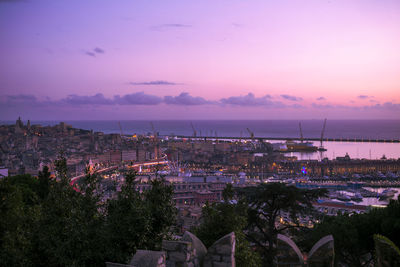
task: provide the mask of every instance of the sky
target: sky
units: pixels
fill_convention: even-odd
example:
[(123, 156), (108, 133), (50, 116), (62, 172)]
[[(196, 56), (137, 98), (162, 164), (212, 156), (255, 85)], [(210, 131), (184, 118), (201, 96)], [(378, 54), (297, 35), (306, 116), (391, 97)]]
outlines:
[(33, 120), (176, 119), (400, 119), (400, 0), (282, 0), (277, 1), (259, 0), (146, 1), (102, 0), (89, 1), (20, 0), (0, 0), (0, 120), (15, 120), (18, 116)]

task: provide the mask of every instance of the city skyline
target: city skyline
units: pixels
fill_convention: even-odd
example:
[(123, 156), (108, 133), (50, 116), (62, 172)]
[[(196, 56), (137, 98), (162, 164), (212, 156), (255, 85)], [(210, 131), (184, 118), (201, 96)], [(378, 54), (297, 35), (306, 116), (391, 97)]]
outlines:
[(400, 114), (400, 3), (396, 1), (281, 1), (277, 2), (253, 1), (228, 1), (192, 3), (180, 1), (135, 3), (123, 0), (117, 4), (105, 1), (91, 1), (84, 3), (77, 1), (0, 1), (0, 36), (4, 41), (0, 43), (0, 90), (1, 120), (14, 120), (18, 115), (31, 120), (124, 119), (301, 119), (398, 119)]

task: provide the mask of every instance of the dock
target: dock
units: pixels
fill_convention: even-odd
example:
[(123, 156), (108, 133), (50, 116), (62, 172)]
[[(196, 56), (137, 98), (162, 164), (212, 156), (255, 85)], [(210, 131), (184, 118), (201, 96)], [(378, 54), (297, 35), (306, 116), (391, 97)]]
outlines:
[[(243, 137), (221, 136), (195, 136), (197, 137), (192, 136), (176, 135), (177, 138), (185, 139), (202, 140), (250, 140), (261, 140), (265, 141), (272, 140), (286, 140), (302, 141), (300, 140), (307, 141), (321, 141), (321, 139), (319, 138), (314, 138), (282, 137), (252, 137), (254, 138), (247, 137)], [(400, 143), (400, 139), (379, 139), (357, 138), (324, 138), (322, 141), (324, 142), (347, 142), (368, 143)]]

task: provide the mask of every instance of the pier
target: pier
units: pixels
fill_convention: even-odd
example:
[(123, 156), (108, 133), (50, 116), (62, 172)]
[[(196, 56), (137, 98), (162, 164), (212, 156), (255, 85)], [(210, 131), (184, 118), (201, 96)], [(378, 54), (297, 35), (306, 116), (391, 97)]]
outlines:
[[(216, 136), (189, 136), (177, 135), (176, 137), (181, 139), (208, 140), (261, 140), (265, 141), (270, 140), (290, 140), (299, 141), (303, 140), (304, 141), (321, 141), (321, 139), (319, 138), (309, 138), (303, 137), (305, 138), (291, 137), (238, 137)], [(381, 139), (359, 138), (324, 138), (322, 141), (324, 142), (347, 142), (368, 143), (400, 143), (400, 139)]]

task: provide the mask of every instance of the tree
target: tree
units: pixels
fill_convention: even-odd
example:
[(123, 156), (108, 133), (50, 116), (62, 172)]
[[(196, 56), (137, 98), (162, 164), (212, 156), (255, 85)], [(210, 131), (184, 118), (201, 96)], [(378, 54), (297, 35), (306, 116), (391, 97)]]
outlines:
[(109, 200), (107, 204), (107, 218), (106, 222), (108, 243), (110, 244), (109, 248), (108, 259), (111, 261), (125, 263), (133, 256), (137, 249), (160, 249), (162, 240), (167, 237), (171, 227), (175, 221), (176, 209), (172, 199), (173, 195), (173, 191), (172, 186), (166, 185), (164, 179), (156, 179), (151, 182), (151, 189), (141, 194), (137, 191), (135, 179), (137, 175), (133, 172), (128, 172), (125, 176), (125, 183), (118, 194), (116, 199)]
[(247, 204), (242, 201), (237, 202), (231, 200), (233, 196), (233, 189), (228, 185), (223, 192), (224, 202), (220, 203), (214, 203), (210, 206), (207, 202), (202, 211), (202, 224), (194, 231), (199, 238), (203, 241), (206, 247), (210, 247), (215, 241), (229, 233), (235, 232), (236, 240), (235, 259), (238, 267), (244, 266), (255, 267), (261, 265), (261, 259), (258, 254), (253, 251), (243, 232), (247, 224)]
[(399, 199), (390, 201), (387, 207), (383, 208), (372, 208), (369, 212), (362, 214), (341, 214), (335, 217), (325, 216), (321, 223), (317, 224), (314, 229), (299, 236), (299, 238), (304, 240), (303, 245), (306, 250), (310, 249), (313, 243), (317, 242), (322, 237), (329, 234), (333, 235), (335, 242), (335, 259), (336, 265), (363, 266), (368, 266), (373, 262), (374, 246), (374, 242), (373, 238), (374, 234), (378, 234), (390, 237), (395, 244), (400, 244), (400, 204)]
[(67, 161), (64, 154), (64, 151), (61, 150), (57, 158), (54, 163), (56, 171), (56, 175), (59, 180), (60, 180), (62, 184), (69, 184), (70, 181), (67, 174)]
[(107, 206), (107, 215), (106, 222), (108, 250), (107, 251), (107, 260), (115, 262), (125, 263), (131, 258), (138, 248), (146, 248), (147, 238), (151, 229), (149, 224), (148, 213), (140, 194), (136, 189), (135, 177), (136, 177), (135, 173), (130, 172), (125, 175), (125, 183), (122, 187), (116, 198), (108, 201)]
[[(285, 232), (291, 228), (300, 227), (299, 217), (308, 215), (313, 211), (312, 202), (316, 200), (320, 197), (326, 194), (326, 190), (307, 190), (299, 189), (293, 186), (287, 186), (281, 183), (270, 183), (266, 184), (262, 184), (256, 187), (249, 187), (239, 191), (239, 194), (243, 196), (249, 202), (248, 215), (248, 224), (246, 234), (248, 239), (256, 244), (259, 248), (263, 257), (264, 265), (273, 266), (276, 254), (277, 235)], [(279, 223), (281, 217), (283, 212), (287, 213), (291, 222)]]
[(173, 199), (174, 192), (172, 186), (166, 184), (165, 180), (162, 178), (157, 178), (151, 181), (151, 190), (144, 192), (144, 204), (146, 208), (149, 213), (149, 217), (150, 236), (148, 236), (146, 247), (150, 249), (161, 249), (161, 244), (163, 239), (165, 239), (168, 235), (172, 226), (175, 224), (177, 211)]
[(39, 171), (38, 178), (38, 195), (43, 201), (48, 195), (50, 190), (51, 182), (50, 174), (48, 166), (44, 166), (42, 170), (43, 171)]
[(377, 234), (374, 235), (375, 251), (375, 262), (376, 266), (381, 267), (399, 266), (400, 264), (400, 250), (391, 240), (384, 236)]
[(0, 180), (0, 197), (1, 195), (0, 207), (0, 266), (30, 266), (34, 265), (33, 259), (34, 251), (33, 237), (34, 229), (40, 215), (39, 208), (38, 198), (35, 191), (37, 184), (37, 180), (33, 177), (29, 175), (17, 175), (19, 176), (7, 177)]
[(95, 173), (88, 172), (77, 184), (72, 184), (67, 174), (66, 158), (61, 153), (55, 162), (57, 177), (52, 180), (46, 166), (39, 174), (38, 179), (29, 175), (23, 175), (5, 178), (0, 180), (0, 218), (5, 220), (0, 220), (0, 266), (94, 266), (103, 265), (106, 260), (125, 263), (139, 248), (150, 249), (160, 248), (162, 239), (167, 236), (174, 221), (176, 211), (172, 199), (173, 191), (171, 186), (167, 186), (163, 180), (152, 181), (152, 189), (143, 194), (136, 191), (135, 174), (130, 172), (126, 176), (126, 181), (121, 190), (114, 199), (109, 200), (105, 206), (100, 185), (100, 177)]
[(103, 226), (104, 216), (99, 208), (99, 201), (101, 196), (98, 192), (94, 194), (97, 187), (97, 178), (93, 175), (88, 173), (81, 184), (81, 191), (77, 192), (70, 183), (66, 170), (66, 160), (61, 153), (55, 164), (59, 182), (54, 183), (51, 187), (46, 198), (43, 202), (41, 212), (41, 216), (37, 226), (35, 239), (37, 254), (39, 259), (36, 265), (43, 266), (82, 266), (104, 264), (104, 241)]

